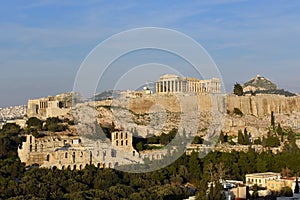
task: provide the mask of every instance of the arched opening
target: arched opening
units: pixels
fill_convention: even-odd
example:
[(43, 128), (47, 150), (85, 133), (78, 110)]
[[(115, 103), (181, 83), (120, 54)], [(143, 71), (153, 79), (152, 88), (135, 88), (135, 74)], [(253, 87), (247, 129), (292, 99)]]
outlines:
[(68, 158), (68, 152), (65, 153), (65, 158)]
[(108, 163), (108, 168), (111, 168), (111, 163)]
[(133, 151), (133, 156), (135, 156), (135, 151)]
[(62, 166), (62, 170), (66, 169), (65, 168), (65, 166)]
[(73, 170), (76, 170), (76, 165), (74, 165), (73, 168)]
[(73, 163), (75, 163), (75, 152), (73, 152), (72, 157)]
[(121, 146), (123, 146), (123, 141), (121, 141)]
[(64, 107), (64, 103), (60, 101), (58, 104), (59, 109), (60, 108), (63, 108)]
[(49, 153), (46, 157), (46, 161), (50, 161), (50, 156)]
[(32, 145), (30, 145), (30, 152), (32, 152)]
[(82, 170), (82, 165), (81, 166), (80, 164), (79, 169)]

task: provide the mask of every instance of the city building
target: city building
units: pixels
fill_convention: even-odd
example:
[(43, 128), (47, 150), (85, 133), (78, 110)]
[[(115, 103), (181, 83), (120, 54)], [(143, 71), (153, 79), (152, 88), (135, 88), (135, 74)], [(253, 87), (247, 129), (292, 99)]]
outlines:
[(281, 178), (280, 173), (268, 172), (264, 172), (266, 173), (260, 173), (246, 174), (246, 185), (248, 186), (252, 186), (256, 184), (261, 187), (265, 187), (267, 186), (267, 182), (271, 180), (276, 180)]
[(266, 186), (266, 188), (272, 191), (280, 192), (283, 187), (288, 187), (292, 188), (293, 182), (296, 180), (294, 179), (277, 179), (275, 180), (271, 180), (267, 181)]
[(156, 89), (156, 93), (159, 94), (180, 93), (190, 93), (199, 94), (216, 93), (220, 93), (221, 89), (221, 83), (219, 79), (217, 78), (213, 78), (209, 80), (200, 80), (195, 78), (181, 77), (171, 74), (166, 74), (162, 76), (161, 76), (159, 80), (155, 83)]

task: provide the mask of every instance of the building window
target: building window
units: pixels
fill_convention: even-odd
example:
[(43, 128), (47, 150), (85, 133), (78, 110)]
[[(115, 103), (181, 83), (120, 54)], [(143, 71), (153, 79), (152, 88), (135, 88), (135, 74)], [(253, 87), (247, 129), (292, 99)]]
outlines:
[(115, 138), (118, 139), (118, 133), (115, 133)]
[(127, 147), (128, 145), (128, 141), (126, 139), (125, 144)]
[(68, 153), (66, 152), (65, 154), (65, 158), (68, 158)]
[(118, 141), (116, 141), (116, 146), (118, 146)]
[(49, 153), (46, 157), (46, 161), (50, 161), (50, 156)]
[(121, 146), (123, 146), (123, 141), (121, 141)]
[(32, 152), (32, 145), (30, 145), (30, 152)]
[(126, 132), (125, 134), (125, 139), (129, 138), (128, 137), (128, 134)]

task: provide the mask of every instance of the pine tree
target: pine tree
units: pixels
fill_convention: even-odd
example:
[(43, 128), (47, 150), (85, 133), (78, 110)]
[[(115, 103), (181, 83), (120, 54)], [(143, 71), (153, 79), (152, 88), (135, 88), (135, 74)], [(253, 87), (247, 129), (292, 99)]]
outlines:
[(237, 82), (234, 86), (234, 88), (233, 93), (238, 96), (243, 96), (244, 92), (243, 91), (243, 87), (238, 83)]
[(241, 130), (239, 130), (238, 133), (238, 144), (244, 144), (244, 136)]
[(295, 194), (299, 194), (299, 188), (298, 177), (296, 177), (296, 182), (294, 192)]
[(282, 128), (280, 124), (281, 123), (278, 123), (277, 132), (278, 136), (282, 137), (281, 138), (281, 142), (285, 141), (284, 140), (284, 136)]
[(271, 125), (273, 129), (274, 131), (275, 129), (275, 118), (273, 110), (271, 113)]

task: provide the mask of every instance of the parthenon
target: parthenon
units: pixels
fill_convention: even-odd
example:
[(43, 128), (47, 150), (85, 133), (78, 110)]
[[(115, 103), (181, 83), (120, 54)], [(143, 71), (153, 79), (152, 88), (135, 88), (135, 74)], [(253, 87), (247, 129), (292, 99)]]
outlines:
[(214, 93), (220, 93), (221, 85), (221, 81), (217, 78), (213, 78), (209, 80), (200, 80), (195, 78), (181, 77), (171, 74), (166, 74), (162, 76), (161, 76), (159, 80), (156, 83), (156, 93), (158, 94), (179, 93), (193, 93), (197, 94)]

